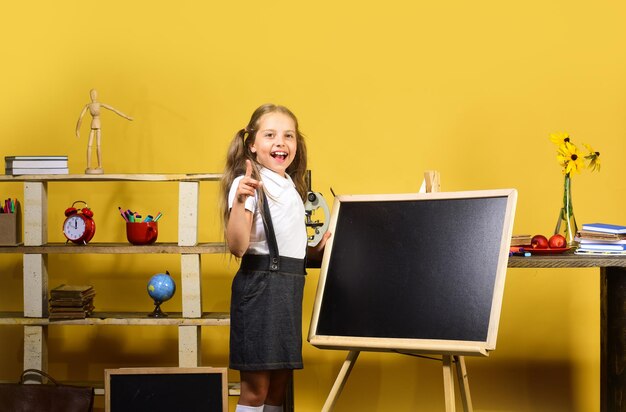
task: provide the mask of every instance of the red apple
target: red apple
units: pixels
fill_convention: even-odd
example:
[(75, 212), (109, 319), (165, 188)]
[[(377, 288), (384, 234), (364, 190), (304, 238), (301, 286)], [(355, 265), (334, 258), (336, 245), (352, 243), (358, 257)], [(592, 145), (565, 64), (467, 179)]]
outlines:
[(548, 240), (545, 236), (541, 235), (536, 235), (532, 237), (531, 242), (531, 247), (534, 249), (547, 249), (549, 246)]
[(550, 248), (564, 248), (567, 246), (567, 242), (563, 235), (557, 234), (553, 234), (555, 235), (551, 236), (548, 242)]

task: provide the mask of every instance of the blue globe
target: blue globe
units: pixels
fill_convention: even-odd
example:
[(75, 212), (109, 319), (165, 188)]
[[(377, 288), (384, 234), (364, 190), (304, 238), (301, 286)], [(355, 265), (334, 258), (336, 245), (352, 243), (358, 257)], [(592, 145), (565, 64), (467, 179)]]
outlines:
[(176, 288), (175, 282), (169, 274), (169, 272), (164, 273), (166, 274), (161, 273), (153, 275), (148, 283), (147, 288), (148, 293), (152, 299), (156, 302), (161, 303), (166, 301), (170, 299), (175, 294)]

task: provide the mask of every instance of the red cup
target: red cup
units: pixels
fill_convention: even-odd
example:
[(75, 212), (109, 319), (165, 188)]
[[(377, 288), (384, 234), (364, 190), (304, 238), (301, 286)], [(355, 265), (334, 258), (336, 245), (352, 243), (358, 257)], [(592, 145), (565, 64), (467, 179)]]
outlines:
[(130, 243), (134, 245), (148, 245), (153, 243), (156, 241), (158, 234), (158, 223), (153, 221), (148, 222), (126, 222), (126, 230), (127, 238)]

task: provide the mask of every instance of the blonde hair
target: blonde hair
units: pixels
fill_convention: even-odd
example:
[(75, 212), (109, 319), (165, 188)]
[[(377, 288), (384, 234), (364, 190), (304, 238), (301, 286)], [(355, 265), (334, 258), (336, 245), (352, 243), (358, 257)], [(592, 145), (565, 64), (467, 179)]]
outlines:
[(225, 230), (229, 219), (228, 196), (230, 189), (235, 178), (246, 173), (246, 160), (250, 160), (252, 165), (252, 178), (260, 181), (259, 166), (256, 160), (256, 154), (251, 151), (250, 147), (254, 144), (260, 120), (265, 115), (269, 113), (281, 113), (290, 117), (294, 122), (296, 133), (297, 150), (293, 161), (286, 171), (293, 181), (298, 192), (304, 202), (307, 192), (306, 174), (307, 166), (307, 152), (304, 134), (300, 132), (296, 116), (287, 107), (271, 104), (264, 104), (254, 111), (247, 126), (236, 133), (228, 148), (225, 168), (221, 179), (220, 192), (220, 202), (223, 226)]

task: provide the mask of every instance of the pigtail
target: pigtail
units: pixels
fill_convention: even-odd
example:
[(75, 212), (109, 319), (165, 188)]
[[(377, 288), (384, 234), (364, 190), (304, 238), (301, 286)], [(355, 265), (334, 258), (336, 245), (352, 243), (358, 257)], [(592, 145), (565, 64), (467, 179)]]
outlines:
[(297, 132), (297, 148), (296, 157), (287, 170), (287, 171), (295, 185), (296, 189), (303, 201), (306, 201), (306, 198), (308, 190), (308, 186), (306, 181), (307, 161), (307, 149), (304, 135), (299, 130), (296, 122)]
[(252, 177), (258, 180), (260, 175), (254, 158), (248, 146), (248, 140), (253, 134), (252, 129), (245, 128), (238, 131), (233, 138), (228, 148), (225, 167), (220, 183), (220, 206), (224, 231), (227, 225), (229, 216), (228, 195), (233, 182), (236, 177), (245, 174), (246, 168), (245, 160), (250, 160), (252, 164)]

